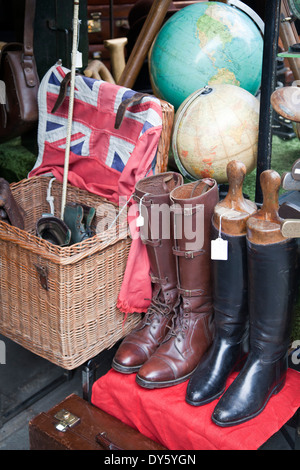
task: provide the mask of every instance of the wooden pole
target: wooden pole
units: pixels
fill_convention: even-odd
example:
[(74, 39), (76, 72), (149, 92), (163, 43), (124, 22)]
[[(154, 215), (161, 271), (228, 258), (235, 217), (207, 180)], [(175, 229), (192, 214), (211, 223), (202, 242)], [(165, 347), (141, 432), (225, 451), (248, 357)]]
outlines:
[(171, 2), (171, 0), (154, 0), (141, 31), (132, 50), (132, 51), (118, 83), (118, 85), (124, 86), (130, 88), (132, 88), (140, 71), (144, 61), (153, 42), (162, 25)]

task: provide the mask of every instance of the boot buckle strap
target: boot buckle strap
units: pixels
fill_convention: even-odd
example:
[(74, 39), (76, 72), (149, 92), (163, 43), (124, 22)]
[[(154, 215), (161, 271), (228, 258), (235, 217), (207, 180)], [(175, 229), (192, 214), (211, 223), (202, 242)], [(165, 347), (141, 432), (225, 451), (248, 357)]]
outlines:
[[(141, 205), (146, 207), (147, 208), (151, 207), (153, 205), (153, 201), (151, 200), (146, 200), (144, 197)], [(141, 197), (140, 199), (139, 197), (135, 195), (134, 198), (136, 202), (140, 202), (141, 201)]]
[(194, 297), (205, 294), (203, 289), (196, 289), (190, 290), (181, 288), (177, 286), (177, 289), (179, 294), (184, 296), (185, 297)]
[(186, 258), (187, 259), (192, 259), (200, 255), (204, 254), (205, 250), (193, 251), (185, 251), (179, 250), (175, 248), (173, 248), (173, 254), (177, 256), (181, 256)]
[(196, 206), (190, 207), (183, 207), (177, 203), (171, 198), (174, 203), (171, 207), (172, 212), (176, 215), (191, 216), (196, 213), (203, 209), (204, 205), (202, 204), (197, 204)]
[(148, 245), (152, 247), (160, 247), (162, 242), (162, 240), (161, 239), (155, 240), (151, 240), (141, 237), (141, 240), (143, 244)]
[(168, 282), (168, 278), (161, 279), (161, 278), (156, 277), (150, 273), (150, 275), (152, 283), (157, 283), (161, 285), (166, 285)]

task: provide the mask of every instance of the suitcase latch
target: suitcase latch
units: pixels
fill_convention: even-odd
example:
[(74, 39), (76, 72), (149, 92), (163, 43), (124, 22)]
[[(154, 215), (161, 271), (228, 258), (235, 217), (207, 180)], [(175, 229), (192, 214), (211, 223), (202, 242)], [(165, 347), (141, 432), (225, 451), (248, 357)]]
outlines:
[(55, 418), (60, 422), (55, 425), (55, 426), (58, 431), (64, 432), (69, 428), (73, 427), (74, 426), (80, 422), (80, 418), (79, 418), (68, 411), (64, 409), (63, 409), (56, 413), (54, 417)]

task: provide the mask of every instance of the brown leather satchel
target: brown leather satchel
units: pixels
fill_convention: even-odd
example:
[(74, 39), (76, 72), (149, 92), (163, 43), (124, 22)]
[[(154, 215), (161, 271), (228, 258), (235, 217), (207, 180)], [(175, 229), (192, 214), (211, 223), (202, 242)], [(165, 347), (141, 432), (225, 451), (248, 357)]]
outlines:
[(36, 67), (33, 48), (33, 28), (35, 12), (35, 0), (26, 0), (24, 24), (24, 43), (6, 43), (2, 48), (0, 52), (0, 143), (23, 134), (34, 128), (37, 124), (38, 116), (37, 94), (39, 85), (39, 79)]
[(29, 422), (29, 432), (30, 450), (88, 450), (111, 451), (115, 450), (132, 451), (149, 451), (156, 452), (166, 450), (163, 446), (152, 440), (131, 427), (112, 416), (75, 394), (71, 394), (58, 404), (48, 411), (40, 413)]

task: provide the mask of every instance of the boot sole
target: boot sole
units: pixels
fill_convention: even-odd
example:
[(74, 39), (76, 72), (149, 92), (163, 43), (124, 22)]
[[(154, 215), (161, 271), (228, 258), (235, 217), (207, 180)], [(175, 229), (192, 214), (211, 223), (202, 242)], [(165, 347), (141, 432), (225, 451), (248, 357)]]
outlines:
[(193, 373), (195, 369), (194, 370), (185, 376), (171, 381), (153, 382), (143, 379), (137, 375), (136, 380), (137, 384), (144, 388), (150, 389), (161, 388), (165, 388), (185, 382)]
[(116, 371), (125, 374), (130, 374), (138, 372), (138, 371), (142, 366), (142, 364), (138, 366), (126, 367), (128, 366), (123, 366), (119, 364), (113, 360), (112, 363), (112, 368)]
[(278, 383), (273, 389), (266, 400), (262, 407), (255, 413), (251, 415), (241, 419), (229, 422), (222, 422), (215, 419), (213, 415), (211, 417), (212, 421), (217, 425), (220, 427), (229, 427), (244, 423), (254, 418), (260, 414), (264, 409), (272, 396), (277, 394), (281, 391), (285, 384), (285, 379), (284, 379)]

